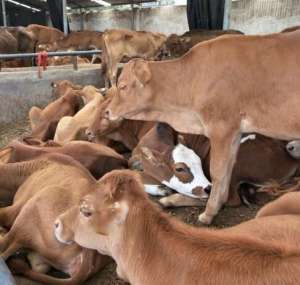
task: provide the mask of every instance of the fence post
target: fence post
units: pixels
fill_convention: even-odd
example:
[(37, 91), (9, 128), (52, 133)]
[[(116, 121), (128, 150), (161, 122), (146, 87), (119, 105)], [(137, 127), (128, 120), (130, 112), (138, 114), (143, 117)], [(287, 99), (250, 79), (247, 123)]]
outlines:
[(3, 0), (1, 1), (2, 5), (2, 12), (3, 22), (3, 26), (5, 26), (6, 28), (7, 24), (6, 13), (6, 9), (5, 0)]

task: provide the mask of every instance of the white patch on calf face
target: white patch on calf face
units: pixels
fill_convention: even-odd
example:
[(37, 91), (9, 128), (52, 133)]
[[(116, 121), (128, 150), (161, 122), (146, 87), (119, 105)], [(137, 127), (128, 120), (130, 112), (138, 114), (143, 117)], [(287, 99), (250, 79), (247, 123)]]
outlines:
[(246, 142), (248, 140), (255, 140), (256, 139), (256, 135), (255, 134), (251, 134), (247, 136), (246, 136), (242, 138), (241, 137), (240, 143), (242, 144)]
[(193, 194), (191, 191), (197, 187), (202, 187), (203, 189), (207, 187), (211, 184), (205, 176), (203, 172), (201, 160), (199, 156), (192, 150), (181, 144), (178, 144), (172, 152), (172, 156), (175, 163), (185, 163), (189, 167), (190, 171), (194, 177), (192, 181), (188, 183), (181, 182), (174, 174), (169, 181), (162, 181), (163, 184), (173, 189), (182, 194), (195, 198), (208, 198), (208, 196), (204, 191), (202, 196), (200, 197)]

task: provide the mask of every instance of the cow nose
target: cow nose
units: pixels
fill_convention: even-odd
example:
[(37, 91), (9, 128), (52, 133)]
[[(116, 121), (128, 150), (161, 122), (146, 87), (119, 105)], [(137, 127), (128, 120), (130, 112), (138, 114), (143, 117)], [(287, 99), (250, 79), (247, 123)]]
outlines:
[(105, 112), (105, 118), (108, 119), (110, 118), (111, 112), (108, 108)]
[(59, 220), (56, 220), (54, 224), (54, 225), (56, 229), (59, 228), (59, 227), (61, 223)]
[(294, 146), (290, 145), (287, 147), (288, 151), (293, 151), (294, 150)]
[(210, 194), (211, 190), (211, 185), (208, 185), (208, 186), (204, 188), (204, 191), (208, 194)]

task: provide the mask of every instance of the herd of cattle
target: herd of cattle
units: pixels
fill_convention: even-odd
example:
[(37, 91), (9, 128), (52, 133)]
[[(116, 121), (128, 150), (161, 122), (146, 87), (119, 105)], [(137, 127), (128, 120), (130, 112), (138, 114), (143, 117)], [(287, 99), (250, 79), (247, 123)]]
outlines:
[[(195, 284), (256, 285), (261, 284), (296, 285), (300, 280), (300, 192), (290, 192), (263, 207), (254, 219), (230, 228), (220, 230), (197, 228), (183, 224), (161, 210), (166, 207), (206, 205), (206, 210), (198, 219), (205, 224), (210, 224), (223, 205), (238, 206), (247, 200), (240, 188), (245, 184), (258, 188), (275, 181), (280, 185), (300, 174), (300, 79), (300, 31), (297, 26), (280, 33), (262, 36), (246, 36), (231, 30), (228, 35), (218, 36), (227, 32), (208, 32), (198, 31), (179, 36), (121, 30), (110, 30), (103, 32), (75, 32), (65, 37), (53, 28), (31, 25), (26, 28), (4, 28), (0, 30), (0, 50), (5, 53), (5, 43), (15, 42), (15, 51), (25, 51), (18, 40), (21, 35), (33, 39), (34, 47), (48, 50), (97, 48), (103, 50), (101, 60), (110, 88), (100, 90), (93, 86), (82, 86), (63, 79), (51, 83), (54, 101), (42, 109), (33, 106), (29, 113), (31, 134), (19, 140), (13, 141), (0, 150), (0, 200), (4, 207), (0, 208), (0, 224), (3, 228), (0, 240), (1, 257), (6, 260), (13, 272), (45, 284), (80, 284), (114, 259), (119, 277), (135, 285)], [(65, 280), (47, 274), (52, 267), (70, 275)], [(128, 61), (117, 79), (118, 64), (126, 58), (142, 57)], [(159, 197), (160, 207), (148, 198), (146, 193)], [(14, 254), (24, 249), (27, 260)], [(179, 58), (161, 61), (165, 56)]]

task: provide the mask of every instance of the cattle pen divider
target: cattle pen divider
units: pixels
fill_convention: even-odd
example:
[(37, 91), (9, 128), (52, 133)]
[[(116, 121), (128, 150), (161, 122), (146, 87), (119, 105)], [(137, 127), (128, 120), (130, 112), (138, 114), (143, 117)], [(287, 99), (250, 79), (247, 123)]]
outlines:
[[(71, 56), (72, 58), (73, 69), (78, 71), (78, 67), (77, 56), (92, 55), (99, 55), (103, 52), (100, 50), (90, 50), (88, 51), (68, 51), (50, 52), (46, 52), (47, 56), (51, 57), (58, 56)], [(11, 59), (30, 58), (37, 58), (42, 52), (38, 52), (34, 53), (26, 53), (6, 54), (0, 54), (0, 60), (7, 59)]]

